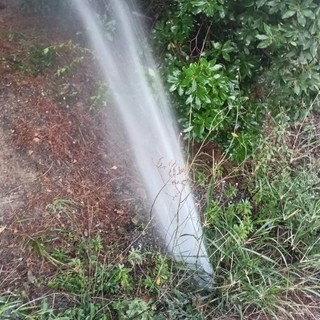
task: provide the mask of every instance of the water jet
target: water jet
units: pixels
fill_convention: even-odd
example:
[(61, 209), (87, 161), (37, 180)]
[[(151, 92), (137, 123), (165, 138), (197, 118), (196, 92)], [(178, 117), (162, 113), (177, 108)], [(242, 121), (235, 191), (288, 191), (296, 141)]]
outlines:
[[(201, 223), (189, 182), (188, 173), (179, 142), (179, 138), (170, 106), (155, 65), (151, 52), (146, 43), (143, 29), (135, 16), (128, 8), (125, 2), (117, 0), (111, 1), (111, 5), (113, 17), (116, 21), (116, 33), (111, 41), (105, 40), (102, 31), (97, 22), (95, 14), (86, 0), (74, 0), (74, 4), (87, 31), (91, 45), (97, 56), (101, 70), (108, 84), (113, 101), (126, 129), (126, 135), (134, 152), (135, 162), (144, 184), (150, 204), (150, 212), (156, 228), (164, 242), (166, 249), (176, 260), (184, 262), (201, 273), (205, 274), (205, 281), (212, 278), (213, 272), (203, 240), (203, 233)], [(153, 86), (149, 78), (151, 73)]]

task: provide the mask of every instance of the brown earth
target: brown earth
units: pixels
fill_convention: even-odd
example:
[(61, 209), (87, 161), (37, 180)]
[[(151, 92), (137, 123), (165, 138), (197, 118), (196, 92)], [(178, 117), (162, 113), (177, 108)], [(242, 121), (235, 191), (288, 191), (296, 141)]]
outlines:
[[(130, 161), (120, 137), (116, 136), (115, 120), (112, 115), (111, 107), (104, 108), (97, 106), (93, 112), (90, 108), (99, 83), (92, 61), (91, 53), (74, 46), (69, 50), (57, 54), (59, 60), (49, 67), (37, 66), (37, 57), (31, 56), (39, 44), (49, 46), (75, 42), (76, 26), (53, 17), (41, 17), (21, 13), (13, 2), (6, 2), (6, 8), (0, 10), (0, 222), (0, 291), (12, 291), (22, 287), (31, 295), (36, 288), (29, 279), (51, 276), (50, 265), (35, 251), (35, 245), (44, 241), (53, 247), (62, 241), (64, 246), (70, 246), (70, 241), (76, 241), (83, 237), (101, 236), (105, 245), (115, 243), (121, 247), (126, 247), (133, 237), (130, 231), (134, 229), (132, 209), (136, 201), (131, 190), (136, 183), (126, 169)], [(62, 76), (55, 75), (58, 68), (72, 62), (73, 54), (81, 56), (81, 60), (71, 72)], [(67, 237), (60, 236), (67, 233)]]

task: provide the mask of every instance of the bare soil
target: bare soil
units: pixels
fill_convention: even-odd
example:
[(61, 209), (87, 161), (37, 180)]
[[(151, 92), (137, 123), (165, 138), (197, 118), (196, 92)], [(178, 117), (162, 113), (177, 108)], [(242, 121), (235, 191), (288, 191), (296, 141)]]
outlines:
[[(87, 62), (92, 59), (91, 53), (81, 52), (82, 60), (71, 73), (59, 77), (55, 74), (58, 67), (67, 63), (65, 55), (60, 54), (62, 60), (36, 74), (30, 71), (36, 70), (37, 59), (29, 59), (33, 49), (42, 44), (50, 46), (76, 40), (76, 26), (69, 21), (63, 21), (53, 17), (42, 17), (21, 13), (18, 9), (16, 1), (3, 2), (5, 8), (0, 10), (0, 287), (2, 292), (11, 292), (22, 288), (28, 295), (39, 294), (37, 286), (31, 280), (50, 276), (52, 270), (46, 260), (33, 248), (39, 239), (55, 246), (58, 241), (65, 241), (64, 245), (70, 246), (69, 241), (75, 241), (82, 237), (102, 236), (104, 245), (116, 244), (124, 248), (132, 239), (132, 230), (136, 229), (132, 222), (134, 205), (136, 201), (132, 191), (136, 183), (126, 169), (130, 162), (120, 138), (111, 133), (116, 130), (111, 108), (104, 108), (97, 106), (93, 112), (90, 107), (99, 82), (93, 64)], [(63, 240), (56, 240), (66, 232), (69, 236)]]

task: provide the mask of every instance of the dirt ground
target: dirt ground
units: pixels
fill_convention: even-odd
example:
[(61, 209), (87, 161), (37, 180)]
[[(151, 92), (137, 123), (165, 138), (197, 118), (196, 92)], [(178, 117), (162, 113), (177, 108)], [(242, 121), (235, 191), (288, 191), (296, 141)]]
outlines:
[(94, 77), (97, 73), (93, 65), (85, 62), (93, 60), (89, 53), (81, 52), (82, 60), (71, 73), (61, 76), (56, 75), (57, 66), (65, 64), (64, 58), (51, 67), (46, 67), (35, 75), (36, 59), (30, 59), (31, 54), (40, 43), (48, 46), (75, 41), (76, 27), (52, 17), (42, 17), (21, 13), (14, 1), (4, 1), (6, 8), (0, 10), (0, 287), (2, 292), (11, 292), (22, 286), (29, 295), (34, 289), (29, 277), (37, 278), (50, 275), (50, 267), (40, 255), (35, 252), (34, 243), (39, 239), (56, 245), (57, 236), (63, 230), (73, 235), (74, 242), (79, 237), (92, 237), (99, 234), (106, 245), (114, 243), (124, 247), (131, 241), (135, 226), (133, 222), (133, 209), (137, 202), (132, 190), (137, 188), (136, 182), (126, 169), (131, 162), (121, 141), (114, 132), (117, 131), (110, 107), (95, 106), (94, 110), (90, 109), (99, 81)]

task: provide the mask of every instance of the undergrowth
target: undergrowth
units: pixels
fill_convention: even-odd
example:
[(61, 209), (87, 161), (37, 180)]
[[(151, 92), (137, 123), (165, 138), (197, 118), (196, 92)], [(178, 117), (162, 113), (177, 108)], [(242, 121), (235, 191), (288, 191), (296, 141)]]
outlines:
[(264, 313), (276, 319), (282, 314), (287, 318), (302, 308), (297, 297), (310, 296), (319, 297), (319, 261), (320, 245), (319, 241), (320, 223), (320, 189), (319, 162), (316, 157), (319, 150), (319, 127), (311, 121), (312, 115), (295, 125), (290, 124), (284, 114), (279, 114), (276, 119), (270, 118), (265, 128), (266, 134), (250, 158), (227, 174), (216, 169), (225, 165), (224, 160), (207, 169), (205, 177), (211, 177), (207, 183), (208, 196), (205, 212), (205, 226), (211, 258), (215, 271), (216, 288), (213, 299), (216, 311), (221, 312), (227, 310), (235, 312), (242, 316), (254, 313)]
[[(54, 239), (50, 239), (46, 236), (30, 241), (34, 252), (55, 269), (49, 279), (36, 279), (32, 274), (27, 276), (32, 279), (33, 283), (49, 289), (51, 293), (29, 302), (17, 298), (21, 293), (3, 296), (0, 300), (0, 319), (46, 319), (65, 320), (84, 319), (97, 320), (120, 319), (202, 319), (202, 310), (195, 305), (195, 299), (196, 295), (187, 289), (195, 286), (183, 282), (188, 273), (185, 269), (177, 265), (160, 253), (144, 251), (131, 247), (122, 252), (117, 247), (105, 247), (99, 235), (92, 238), (80, 238), (70, 232), (63, 232)], [(75, 246), (64, 246), (63, 242), (77, 242)], [(70, 210), (65, 205), (61, 210)], [(58, 203), (68, 203), (62, 200)], [(51, 211), (53, 206), (49, 205)]]
[[(204, 155), (200, 152), (193, 162), (196, 180), (202, 194), (206, 193), (203, 203), (205, 220), (204, 224), (207, 246), (214, 271), (215, 287), (209, 290), (199, 289), (190, 271), (159, 253), (144, 251), (130, 246), (120, 253), (116, 247), (105, 247), (99, 235), (74, 239), (72, 233), (61, 233), (58, 241), (44, 238), (32, 239), (33, 250), (55, 268), (50, 279), (40, 281), (41, 285), (49, 287), (52, 293), (33, 302), (25, 303), (13, 296), (1, 297), (0, 318), (7, 319), (209, 319), (218, 319), (227, 313), (245, 319), (254, 319), (263, 314), (271, 319), (296, 319), (294, 315), (312, 307), (307, 305), (301, 305), (301, 301), (319, 299), (320, 223), (320, 180), (317, 153), (320, 147), (317, 115), (311, 115), (295, 125), (290, 124), (282, 113), (275, 119), (271, 118), (265, 125), (265, 136), (251, 157), (240, 165), (230, 167), (230, 161), (223, 155), (212, 160), (211, 164), (202, 160)], [(76, 203), (59, 199), (46, 208), (54, 214), (58, 211), (68, 211)], [(77, 244), (70, 247), (63, 245), (63, 240)], [(61, 295), (67, 297), (64, 303), (59, 302)]]

